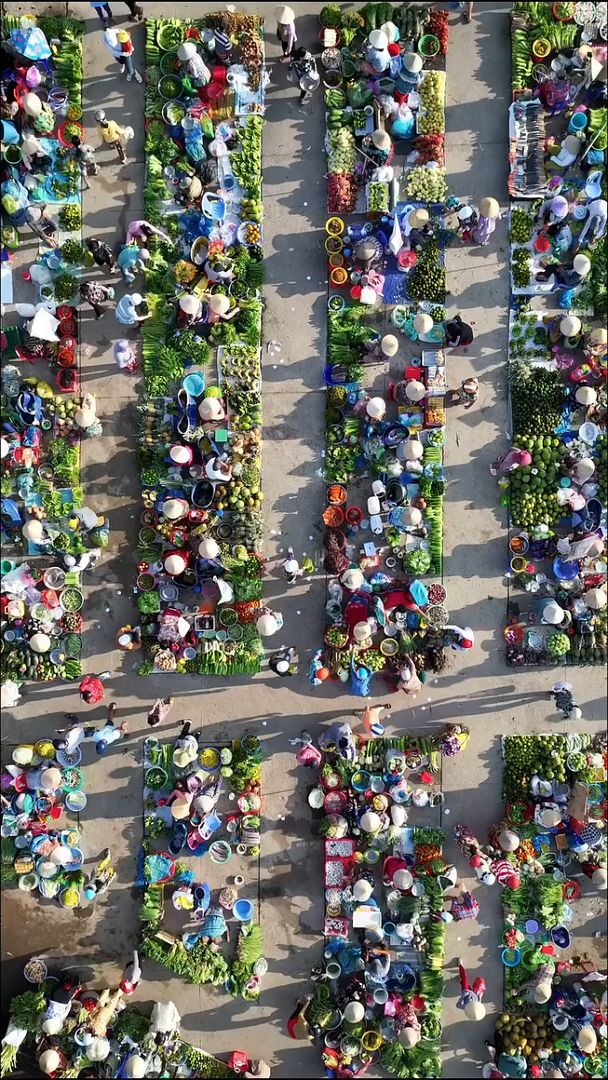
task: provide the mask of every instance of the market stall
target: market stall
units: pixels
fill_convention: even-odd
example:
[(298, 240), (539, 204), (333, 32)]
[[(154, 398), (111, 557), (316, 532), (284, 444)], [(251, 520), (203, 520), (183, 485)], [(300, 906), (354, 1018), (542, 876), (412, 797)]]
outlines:
[[(496, 1064), (503, 1075), (517, 1075), (512, 1071), (519, 1061), (519, 1076), (543, 1075), (551, 1068), (593, 1076), (605, 1075), (607, 1048), (606, 996), (596, 989), (604, 984), (602, 976), (595, 980), (596, 964), (588, 951), (592, 936), (589, 920), (597, 915), (597, 926), (602, 925), (601, 904), (596, 912), (587, 910), (606, 888), (606, 745), (604, 736), (574, 735), (507, 736), (503, 739), (505, 820), (490, 833), (490, 842), (499, 853), (507, 875), (516, 872), (517, 887), (511, 888), (502, 875), (504, 922), (501, 955), (504, 971), (504, 1012), (497, 1021), (495, 1038)], [(487, 1065), (483, 1075), (492, 1075), (492, 1065)]]
[(444, 647), (457, 644), (445, 604), (447, 593), (442, 583), (445, 399), (449, 392), (444, 344), (446, 323), (444, 250), (457, 234), (454, 223), (457, 200), (447, 196), (444, 147), (447, 14), (421, 5), (369, 5), (344, 15), (332, 4), (320, 12), (327, 128), (328, 210), (325, 245), (329, 276), (325, 477), (328, 485), (324, 543), (328, 588), (325, 643), (312, 665), (311, 681), (338, 678), (357, 694), (367, 692), (374, 674), (381, 674), (394, 688), (414, 686), (425, 670), (438, 671), (445, 665)]
[(174, 1003), (170, 1001), (154, 1003), (151, 1014), (127, 1003), (123, 981), (117, 990), (94, 990), (83, 986), (75, 968), (52, 975), (43, 961), (35, 957), (26, 964), (24, 974), (32, 988), (13, 998), (9, 1006), (9, 1023), (2, 1042), (0, 1069), (2, 1077), (12, 1074), (17, 1067), (59, 1077), (96, 1076), (140, 1077), (154, 1075), (226, 1078), (235, 1077), (254, 1064), (243, 1051), (235, 1051), (226, 1062), (184, 1041), (180, 1031), (181, 1017)]
[(144, 745), (144, 837), (137, 882), (145, 890), (139, 918), (143, 925), (142, 953), (191, 982), (220, 987), (251, 1002), (259, 997), (261, 978), (268, 966), (263, 956), (259, 911), (260, 836), (262, 807), (261, 778), (261, 747), (258, 738), (251, 735), (231, 744), (199, 746), (193, 736), (187, 735), (170, 744), (147, 738)]
[(604, 5), (580, 4), (515, 4), (512, 25), (512, 167), (510, 186), (511, 294), (509, 318), (509, 380), (512, 446), (494, 465), (503, 504), (509, 508), (507, 655), (509, 664), (605, 664), (606, 653), (606, 188), (602, 169), (608, 137), (605, 100), (606, 26)]
[[(314, 993), (301, 1015), (310, 1036), (322, 1044), (322, 1058), (329, 1075), (344, 1075), (342, 1069), (365, 1070), (378, 1064), (391, 1075), (440, 1076), (441, 1014), (445, 925), (451, 917), (446, 903), (458, 877), (442, 856), (443, 829), (416, 822), (439, 817), (442, 754), (454, 755), (466, 745), (466, 734), (455, 728), (438, 737), (371, 738), (365, 741), (353, 734), (348, 723), (337, 722), (317, 740), (321, 749), (319, 781), (307, 794), (324, 844), (325, 943), (322, 964), (314, 973)], [(311, 747), (302, 747), (301, 764), (307, 762)]]
[(36, 743), (19, 745), (13, 750), (11, 759), (2, 769), (2, 848), (0, 881), (3, 887), (15, 883), (22, 892), (33, 893), (46, 900), (55, 900), (62, 908), (73, 909), (86, 905), (86, 878), (83, 867), (86, 858), (81, 841), (81, 815), (87, 804), (84, 770), (81, 766), (82, 754), (80, 749), (57, 749), (50, 740), (41, 740)]
[[(7, 16), (3, 23), (13, 54), (13, 66), (3, 72), (3, 89), (11, 119), (3, 124), (2, 204), (3, 208), (2, 256), (5, 279), (11, 282), (2, 334), (2, 555), (2, 678), (16, 685), (26, 679), (80, 678), (81, 573), (92, 560), (93, 550), (108, 543), (107, 523), (85, 505), (80, 482), (80, 446), (82, 438), (101, 434), (93, 397), (79, 394), (79, 330), (75, 300), (85, 256), (81, 241), (80, 169), (70, 135), (82, 132), (82, 24), (70, 18)], [(13, 258), (31, 228), (38, 241), (37, 256), (23, 276), (34, 289), (33, 303), (13, 303)]]
[(146, 27), (146, 156), (145, 217), (160, 232), (146, 242), (150, 254), (145, 266), (145, 305), (150, 318), (142, 323), (144, 399), (140, 406), (140, 461), (144, 508), (141, 517), (137, 587), (143, 647), (141, 675), (156, 671), (226, 675), (258, 672), (262, 650), (257, 624), (266, 612), (262, 606), (261, 373), (260, 359), (263, 268), (262, 258), (261, 143), (263, 122), (265, 75), (261, 19), (228, 12), (229, 32), (235, 43), (230, 57), (223, 61), (216, 56), (214, 32), (219, 14), (190, 22), (171, 19), (148, 20)]

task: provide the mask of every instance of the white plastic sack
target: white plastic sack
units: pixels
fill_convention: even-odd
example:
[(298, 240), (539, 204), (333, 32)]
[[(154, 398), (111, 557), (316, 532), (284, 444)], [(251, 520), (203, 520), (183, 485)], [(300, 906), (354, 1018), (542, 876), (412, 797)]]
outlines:
[(168, 1034), (179, 1029), (181, 1022), (181, 1017), (174, 1003), (171, 1001), (159, 1003), (154, 1004), (151, 1016), (151, 1029), (153, 1033), (159, 1033)]
[(49, 311), (44, 308), (39, 308), (32, 319), (29, 328), (29, 332), (30, 336), (44, 341), (57, 342), (59, 339), (56, 332), (60, 322)]
[(390, 118), (398, 111), (398, 104), (392, 96), (388, 95), (383, 95), (379, 97), (378, 102), (385, 118)]
[[(19, 1028), (10, 1020), (5, 1035), (2, 1040), (2, 1044), (17, 1047), (21, 1046), (28, 1033), (26, 1029)], [(2, 690), (4, 690), (4, 683)]]
[(403, 239), (399, 223), (398, 216), (395, 212), (394, 223), (389, 242), (389, 249), (396, 258), (403, 246)]

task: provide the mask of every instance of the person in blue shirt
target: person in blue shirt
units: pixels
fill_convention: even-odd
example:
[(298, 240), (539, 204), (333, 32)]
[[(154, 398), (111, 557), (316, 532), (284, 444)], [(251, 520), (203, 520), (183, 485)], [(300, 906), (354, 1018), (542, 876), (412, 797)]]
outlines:
[(134, 281), (137, 273), (143, 271), (150, 258), (150, 254), (148, 250), (144, 248), (139, 248), (137, 244), (129, 244), (123, 246), (119, 254), (117, 261), (119, 267), (123, 275), (125, 282), (130, 283)]

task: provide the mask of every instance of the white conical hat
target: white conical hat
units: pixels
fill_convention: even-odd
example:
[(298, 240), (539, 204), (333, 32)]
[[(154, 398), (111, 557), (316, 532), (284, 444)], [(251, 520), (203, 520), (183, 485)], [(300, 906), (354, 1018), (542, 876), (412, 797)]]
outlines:
[(204, 420), (210, 420), (217, 421), (225, 418), (225, 412), (220, 400), (214, 397), (208, 397), (203, 399), (198, 408), (199, 416)]
[(550, 601), (545, 607), (543, 611), (543, 620), (547, 623), (554, 625), (561, 623), (564, 617), (564, 610), (554, 601)]
[(372, 135), (372, 142), (375, 147), (380, 150), (389, 150), (391, 146), (391, 141), (388, 133), (380, 129), (376, 129)]
[(419, 460), (423, 457), (424, 451), (423, 443), (417, 438), (411, 438), (406, 440), (404, 446), (405, 458), (408, 459)]
[(388, 37), (382, 30), (374, 30), (369, 33), (368, 40), (373, 48), (380, 50), (386, 49), (389, 43)]
[(271, 636), (279, 630), (279, 625), (275, 617), (271, 612), (260, 616), (256, 622), (256, 629), (261, 636)]
[(213, 313), (220, 315), (224, 315), (230, 310), (230, 303), (229, 299), (226, 295), (218, 293), (219, 294), (213, 294), (209, 299), (209, 307)]
[(416, 526), (420, 524), (422, 520), (422, 514), (420, 510), (415, 507), (407, 506), (401, 509), (401, 519), (404, 524), (411, 526)]
[(582, 484), (588, 481), (595, 472), (595, 464), (591, 458), (582, 458), (575, 466), (574, 470), (577, 483)]
[(577, 1039), (577, 1043), (580, 1050), (589, 1055), (595, 1052), (597, 1045), (597, 1037), (594, 1029), (590, 1025), (586, 1025), (580, 1029)]
[(410, 871), (406, 869), (399, 869), (394, 873), (392, 881), (393, 886), (397, 889), (402, 890), (410, 889), (413, 883), (413, 877)]
[(384, 355), (391, 357), (397, 354), (399, 346), (398, 340), (396, 336), (392, 334), (386, 334), (381, 341), (381, 350)]
[(597, 328), (592, 330), (589, 336), (590, 342), (595, 345), (605, 345), (608, 341), (608, 331), (604, 328)]
[(593, 872), (591, 880), (594, 885), (599, 888), (605, 888), (608, 882), (608, 873), (605, 867), (599, 867)]
[(391, 21), (386, 21), (378, 28), (387, 36), (389, 43), (396, 43), (399, 36), (399, 30), (395, 23)]
[(500, 213), (500, 208), (497, 200), (491, 197), (485, 197), (480, 200), (479, 207), (479, 211), (481, 216), (492, 219), (498, 218)]
[(124, 1068), (125, 1077), (137, 1079), (145, 1077), (146, 1071), (146, 1060), (141, 1056), (136, 1054), (129, 1058)]
[(420, 1040), (420, 1033), (411, 1027), (406, 1027), (399, 1036), (399, 1040), (403, 1047), (407, 1049), (412, 1049)]
[(582, 326), (581, 321), (577, 316), (565, 316), (560, 322), (560, 327), (559, 325), (560, 333), (565, 337), (575, 337), (580, 331)]
[(201, 301), (195, 296), (191, 294), (186, 294), (179, 299), (179, 307), (185, 314), (194, 315), (198, 313), (201, 309)]
[(432, 317), (425, 313), (420, 313), (415, 316), (413, 323), (414, 328), (418, 334), (428, 333), (433, 329), (434, 323)]
[(29, 519), (24, 524), (21, 531), (24, 538), (33, 542), (37, 542), (42, 538), (43, 532), (43, 527), (40, 521), (36, 519)]
[(196, 45), (193, 41), (189, 40), (182, 43), (177, 50), (177, 58), (182, 61), (187, 61), (193, 58), (197, 53)]
[(424, 399), (426, 391), (423, 383), (418, 380), (410, 380), (406, 385), (405, 392), (408, 399), (413, 402), (418, 402)]
[(187, 564), (185, 559), (180, 554), (171, 554), (164, 559), (164, 567), (166, 572), (172, 576), (179, 576), (186, 568)]
[(353, 885), (353, 896), (355, 900), (361, 903), (367, 901), (373, 892), (373, 888), (370, 882), (365, 879), (360, 879)]
[(42, 109), (42, 104), (41, 100), (37, 94), (30, 92), (23, 96), (22, 101), (23, 108), (28, 115), (35, 118), (41, 115)]
[(607, 606), (607, 594), (604, 589), (596, 588), (592, 588), (583, 593), (583, 599), (587, 606), (594, 610), (600, 610)]
[(343, 573), (340, 580), (343, 585), (351, 591), (357, 591), (363, 584), (365, 579), (362, 571), (357, 568), (350, 568)]
[(468, 1019), (475, 1021), (480, 1021), (486, 1016), (486, 1009), (481, 1001), (470, 1001), (465, 1005), (464, 1012)]
[(403, 66), (409, 73), (418, 74), (423, 69), (423, 60), (417, 53), (406, 53), (403, 57)]
[(591, 262), (589, 258), (583, 254), (578, 253), (573, 260), (573, 267), (574, 271), (584, 277), (588, 275), (591, 269)]
[(185, 500), (178, 498), (167, 499), (163, 504), (162, 509), (163, 516), (168, 520), (176, 520), (184, 515), (188, 509), (188, 505)]
[(295, 15), (293, 10), (288, 6), (277, 6), (274, 13), (277, 23), (281, 25), (289, 25), (295, 21)]
[(4, 459), (8, 454), (10, 450), (10, 445), (3, 435), (0, 439), (0, 453), (1, 459)]
[(384, 400), (380, 397), (373, 397), (367, 402), (366, 411), (369, 416), (376, 419), (379, 419), (383, 417), (386, 411), (386, 405)]
[(547, 1003), (551, 997), (552, 993), (552, 984), (549, 982), (544, 982), (539, 984), (534, 988), (533, 995), (533, 999), (535, 1003), (541, 1005)]
[(217, 543), (212, 537), (205, 537), (199, 545), (198, 552), (201, 557), (207, 559), (216, 559), (220, 552), (219, 546)]
[(361, 829), (367, 833), (375, 833), (379, 831), (382, 825), (382, 821), (379, 815), (373, 811), (367, 811), (361, 816), (360, 823)]
[(191, 448), (176, 444), (169, 449), (169, 456), (172, 462), (180, 466), (189, 465), (193, 458), (193, 452)]
[(29, 643), (31, 649), (37, 653), (45, 653), (49, 651), (51, 647), (51, 638), (45, 633), (41, 632), (37, 632), (30, 638)]
[(520, 845), (520, 840), (516, 833), (512, 830), (508, 829), (504, 829), (500, 833), (498, 838), (501, 849), (506, 852), (514, 852)]
[(578, 403), (585, 406), (589, 406), (595, 403), (597, 399), (597, 391), (591, 386), (584, 385), (579, 387), (578, 387), (575, 393), (575, 398)]
[(41, 1054), (38, 1063), (40, 1070), (47, 1075), (50, 1075), (58, 1070), (62, 1063), (62, 1059), (59, 1054), (55, 1049), (48, 1049)]
[(411, 212), (408, 217), (408, 223), (414, 228), (420, 228), (429, 222), (430, 215), (427, 209), (420, 207)]

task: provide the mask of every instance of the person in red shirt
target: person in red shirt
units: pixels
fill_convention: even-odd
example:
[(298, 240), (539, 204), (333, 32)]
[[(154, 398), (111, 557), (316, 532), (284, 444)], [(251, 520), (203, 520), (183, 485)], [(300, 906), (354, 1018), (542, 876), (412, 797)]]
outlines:
[(86, 675), (81, 682), (79, 688), (81, 699), (87, 704), (96, 704), (102, 701), (104, 697), (104, 691), (103, 682), (110, 677), (111, 672), (103, 672), (99, 675)]

